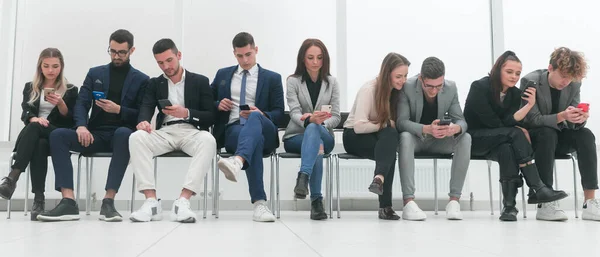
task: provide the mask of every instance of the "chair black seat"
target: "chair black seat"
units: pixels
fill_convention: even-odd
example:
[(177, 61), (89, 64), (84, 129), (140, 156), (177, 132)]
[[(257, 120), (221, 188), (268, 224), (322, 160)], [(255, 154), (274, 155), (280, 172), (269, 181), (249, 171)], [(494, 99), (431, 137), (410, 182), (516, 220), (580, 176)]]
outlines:
[(337, 155), (339, 157), (337, 158), (344, 159), (367, 159), (365, 158), (364, 158), (354, 155), (347, 153), (341, 153)]
[(157, 156), (158, 157), (192, 157), (182, 151), (174, 151), (172, 152), (167, 153)]
[[(221, 157), (219, 158), (228, 158), (233, 156), (235, 154), (225, 152), (221, 152), (217, 154)], [(264, 153), (263, 158), (267, 158), (271, 157), (272, 154), (270, 152), (269, 154), (265, 154)]]
[(112, 157), (113, 153), (111, 152), (97, 152), (95, 153), (81, 153), (82, 156), (87, 157)]
[(427, 153), (425, 154), (415, 154), (415, 159), (452, 159), (453, 155), (451, 154), (433, 154)]
[[(301, 158), (301, 154), (293, 153), (283, 152), (278, 154), (279, 157), (282, 158), (286, 159), (287, 158)], [(324, 154), (323, 157), (326, 158), (330, 157), (331, 154)]]
[(570, 160), (572, 158), (572, 154), (556, 154), (555, 157), (555, 159), (564, 160)]
[(471, 156), (470, 159), (473, 160), (489, 160), (487, 157), (483, 156)]

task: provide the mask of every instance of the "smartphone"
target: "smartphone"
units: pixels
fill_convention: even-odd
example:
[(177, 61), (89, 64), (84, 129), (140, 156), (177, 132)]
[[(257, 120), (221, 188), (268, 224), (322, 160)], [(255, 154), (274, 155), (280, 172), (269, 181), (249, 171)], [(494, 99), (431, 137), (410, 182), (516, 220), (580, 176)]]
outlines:
[(522, 92), (521, 97), (528, 97), (525, 95), (525, 91), (526, 92), (528, 88), (533, 87), (535, 88), (536, 82), (530, 81), (527, 84), (527, 85), (523, 91)]
[(45, 88), (43, 89), (44, 93), (44, 97), (48, 96), (50, 94), (55, 93), (55, 89), (53, 88)]
[(238, 106), (240, 107), (240, 110), (245, 111), (243, 110), (248, 111), (250, 110), (250, 109), (249, 105), (246, 104)]
[(577, 108), (581, 109), (584, 112), (588, 112), (589, 110), (589, 105), (591, 104), (587, 103), (579, 103), (577, 106)]
[(331, 113), (332, 107), (332, 105), (322, 105), (321, 107), (321, 111), (324, 112)]
[(95, 100), (106, 99), (106, 97), (104, 93), (105, 92), (99, 91), (94, 91), (92, 92)]
[(172, 106), (172, 102), (171, 104), (170, 100), (166, 99), (160, 99), (158, 100), (158, 104), (160, 108), (160, 109), (164, 109), (168, 106)]
[(451, 119), (447, 118), (442, 118), (438, 124), (438, 126), (447, 126), (451, 124)]

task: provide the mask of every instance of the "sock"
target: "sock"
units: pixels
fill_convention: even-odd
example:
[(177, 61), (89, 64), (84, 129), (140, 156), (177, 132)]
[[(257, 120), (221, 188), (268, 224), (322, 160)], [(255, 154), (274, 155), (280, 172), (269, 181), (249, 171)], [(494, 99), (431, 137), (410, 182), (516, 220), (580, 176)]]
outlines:
[(34, 200), (35, 201), (43, 201), (45, 200), (45, 196), (44, 193), (35, 193)]
[(13, 168), (9, 174), (8, 177), (12, 179), (15, 182), (19, 179), (21, 172), (22, 174), (21, 170), (14, 168)]

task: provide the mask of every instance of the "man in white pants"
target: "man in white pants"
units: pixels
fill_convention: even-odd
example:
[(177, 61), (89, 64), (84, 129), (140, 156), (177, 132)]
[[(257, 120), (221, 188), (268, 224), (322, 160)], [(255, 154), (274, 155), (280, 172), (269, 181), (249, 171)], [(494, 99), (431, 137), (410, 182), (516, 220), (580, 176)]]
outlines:
[[(172, 151), (180, 150), (191, 156), (191, 163), (184, 180), (183, 188), (179, 197), (173, 204), (171, 216), (173, 220), (184, 223), (192, 223), (196, 221), (196, 214), (191, 210), (189, 199), (199, 191), (204, 177), (211, 168), (211, 162), (216, 153), (216, 139), (206, 130), (214, 124), (215, 110), (212, 91), (209, 85), (209, 80), (204, 76), (186, 71), (180, 66), (181, 54), (171, 39), (161, 39), (154, 44), (153, 51), (154, 57), (164, 74), (158, 77), (150, 79), (141, 105), (136, 132), (131, 135), (129, 140), (131, 156), (131, 163), (136, 179), (136, 188), (145, 195), (146, 200), (140, 209), (131, 214), (130, 219), (135, 222), (146, 222), (162, 219), (160, 202), (157, 198), (152, 163), (152, 158)], [(161, 110), (157, 117), (156, 130), (152, 130), (150, 123), (156, 107)]]

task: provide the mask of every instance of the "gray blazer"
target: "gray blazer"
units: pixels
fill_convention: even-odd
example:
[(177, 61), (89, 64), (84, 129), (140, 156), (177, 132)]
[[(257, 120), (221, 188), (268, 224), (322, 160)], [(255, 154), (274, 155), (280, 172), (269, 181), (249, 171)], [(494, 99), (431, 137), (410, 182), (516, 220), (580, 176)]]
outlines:
[(324, 121), (324, 125), (332, 135), (333, 133), (333, 129), (341, 122), (340, 109), (340, 98), (339, 87), (336, 80), (333, 76), (328, 76), (329, 84), (325, 81), (322, 82), (320, 92), (316, 104), (316, 108), (313, 108), (310, 96), (306, 83), (301, 81), (302, 77), (289, 76), (287, 80), (286, 85), (287, 88), (286, 93), (287, 103), (290, 111), (290, 121), (285, 131), (283, 139), (289, 138), (296, 135), (304, 133), (304, 122), (300, 120), (301, 116), (305, 113), (312, 113), (316, 110), (320, 110), (322, 105), (332, 105), (332, 109), (331, 111), (332, 117)]
[[(424, 138), (423, 132), (423, 126), (428, 124), (420, 124), (423, 106), (423, 90), (422, 85), (417, 75), (408, 79), (400, 92), (400, 97), (397, 112), (398, 117), (396, 123), (397, 131), (402, 132), (407, 131), (422, 139)], [(464, 118), (462, 110), (459, 103), (456, 85), (454, 81), (444, 80), (444, 86), (437, 96), (438, 106), (438, 111), (437, 115), (440, 120), (447, 111), (453, 123), (461, 127), (461, 135), (467, 131), (467, 124)]]
[[(521, 90), (524, 90), (527, 84), (531, 81), (535, 82), (536, 94), (536, 103), (526, 116), (523, 122), (529, 127), (542, 127), (544, 126), (553, 128), (557, 130), (561, 130), (565, 128), (573, 129), (577, 130), (585, 126), (585, 123), (581, 124), (575, 124), (565, 121), (561, 123), (557, 123), (557, 114), (550, 114), (552, 110), (552, 104), (550, 88), (548, 80), (548, 69), (541, 69), (531, 72), (522, 78), (520, 86)], [(580, 101), (580, 94), (581, 82), (571, 82), (568, 86), (561, 90), (559, 102), (559, 111), (563, 111), (569, 106), (577, 107)]]

